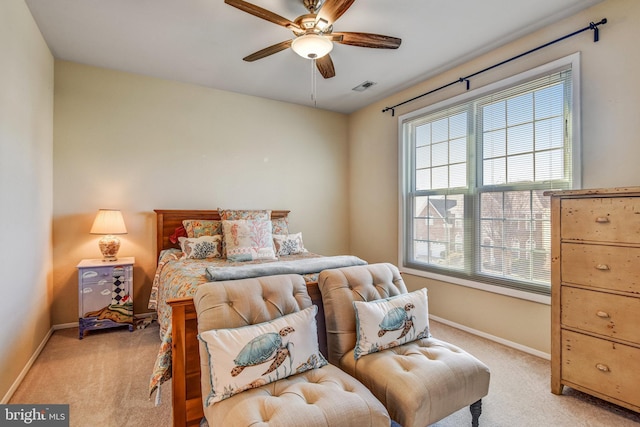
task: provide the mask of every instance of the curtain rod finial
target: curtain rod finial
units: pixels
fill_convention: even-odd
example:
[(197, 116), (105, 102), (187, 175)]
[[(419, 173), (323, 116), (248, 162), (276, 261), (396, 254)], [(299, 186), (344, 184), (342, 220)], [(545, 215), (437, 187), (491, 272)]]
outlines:
[(392, 114), (392, 117), (396, 116), (395, 115), (395, 108), (393, 107), (385, 107), (382, 111), (382, 113), (386, 113), (387, 111), (391, 110)]

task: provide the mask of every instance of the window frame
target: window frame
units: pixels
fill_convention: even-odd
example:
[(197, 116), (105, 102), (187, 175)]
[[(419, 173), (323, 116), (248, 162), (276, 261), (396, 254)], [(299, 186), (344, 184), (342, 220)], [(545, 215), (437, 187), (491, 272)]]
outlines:
[[(580, 53), (578, 52), (484, 86), (405, 114), (398, 117), (399, 163), (398, 167), (399, 197), (398, 262), (401, 271), (410, 274), (532, 301), (550, 304), (550, 292), (531, 291), (501, 284), (492, 284), (454, 275), (413, 267), (407, 261), (405, 256), (408, 240), (413, 241), (412, 234), (414, 230), (408, 222), (406, 213), (410, 181), (405, 175), (411, 172), (410, 151), (405, 144), (405, 130), (404, 123), (443, 109), (454, 107), (477, 98), (517, 86), (564, 69), (571, 69), (572, 73), (571, 81), (572, 109), (571, 115), (572, 159), (571, 171), (572, 181), (572, 189), (582, 188), (581, 169), (581, 132), (580, 119), (581, 115), (580, 90)], [(464, 210), (475, 209), (471, 203), (467, 204), (471, 192), (477, 193), (478, 186), (476, 184), (479, 172), (477, 165), (477, 158), (467, 152), (468, 170), (471, 175), (467, 179), (474, 184), (464, 196), (465, 204)], [(472, 217), (476, 221), (480, 221), (477, 208)], [(487, 186), (482, 191), (488, 191)], [(446, 190), (441, 194), (447, 194)]]

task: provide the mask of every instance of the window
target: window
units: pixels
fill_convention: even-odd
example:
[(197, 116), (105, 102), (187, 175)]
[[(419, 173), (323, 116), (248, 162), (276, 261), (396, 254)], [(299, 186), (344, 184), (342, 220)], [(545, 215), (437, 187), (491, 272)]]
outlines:
[(463, 95), (450, 100), (400, 117), (401, 158), (401, 265), (406, 269), (429, 272), (548, 295), (550, 290), (550, 199), (543, 194), (546, 190), (575, 188), (579, 186), (578, 123), (576, 102), (578, 54)]

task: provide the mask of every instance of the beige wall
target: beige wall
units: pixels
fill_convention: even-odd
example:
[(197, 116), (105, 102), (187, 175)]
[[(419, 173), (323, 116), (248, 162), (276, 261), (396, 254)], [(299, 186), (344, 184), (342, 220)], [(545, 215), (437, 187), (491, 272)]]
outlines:
[(53, 59), (28, 9), (23, 0), (3, 0), (0, 4), (0, 148), (0, 264), (2, 272), (0, 282), (0, 343), (0, 401), (5, 402), (14, 382), (44, 339), (50, 329), (51, 273), (52, 151), (53, 101)]
[[(476, 88), (576, 52), (581, 51), (582, 87), (582, 167), (584, 188), (640, 185), (638, 162), (640, 158), (640, 122), (637, 118), (640, 100), (640, 81), (637, 75), (640, 68), (640, 50), (637, 45), (640, 35), (640, 2), (636, 0), (608, 0), (551, 26), (431, 78), (420, 84), (352, 114), (349, 121), (351, 207), (350, 212), (350, 250), (371, 262), (383, 261), (398, 262), (398, 116), (462, 93), (465, 85), (456, 85), (396, 109), (396, 117), (380, 111), (385, 107), (401, 102), (577, 30), (606, 17), (609, 23), (601, 27), (599, 43), (593, 43), (593, 33), (588, 31), (472, 79), (471, 86)], [(430, 312), (446, 319), (546, 353), (550, 353), (550, 309), (546, 305), (405, 274), (408, 286), (412, 289), (426, 286), (429, 290)]]
[(301, 106), (56, 60), (55, 67), (54, 193), (53, 231), (54, 279), (53, 324), (77, 321), (77, 262), (83, 258), (99, 258), (98, 237), (88, 234), (97, 208), (122, 209), (129, 234), (121, 236), (120, 255), (137, 257), (134, 272), (134, 308), (136, 313), (147, 312), (147, 304), (155, 267), (155, 209), (269, 208), (290, 210), (290, 231), (302, 231), (305, 244), (311, 251), (326, 254), (348, 253), (347, 116)]

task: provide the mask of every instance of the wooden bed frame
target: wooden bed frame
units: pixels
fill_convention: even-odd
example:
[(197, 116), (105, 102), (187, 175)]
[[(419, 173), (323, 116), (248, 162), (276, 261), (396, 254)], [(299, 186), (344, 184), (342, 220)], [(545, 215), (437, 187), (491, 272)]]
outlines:
[[(197, 317), (192, 298), (181, 298), (167, 301), (172, 309), (172, 392), (173, 426), (199, 426), (203, 413), (200, 378), (200, 369), (199, 346), (197, 338)], [(156, 214), (157, 250), (156, 259), (163, 249), (176, 248), (180, 246), (170, 242), (169, 238), (182, 223), (186, 219), (220, 220), (220, 216), (217, 210), (154, 210)], [(317, 283), (307, 283), (307, 289), (313, 303), (318, 306), (317, 320), (319, 347), (323, 354), (327, 356), (326, 331), (323, 307), (321, 296)], [(282, 218), (287, 216), (290, 211), (282, 210), (276, 210), (271, 213), (271, 219)]]

